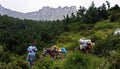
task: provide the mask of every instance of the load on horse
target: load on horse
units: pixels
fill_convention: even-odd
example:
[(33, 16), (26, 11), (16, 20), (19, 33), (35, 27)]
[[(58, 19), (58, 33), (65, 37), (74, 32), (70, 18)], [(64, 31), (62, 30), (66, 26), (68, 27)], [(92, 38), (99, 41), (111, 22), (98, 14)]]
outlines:
[(66, 53), (67, 52), (65, 48), (59, 48), (59, 47), (55, 45), (50, 48), (44, 48), (43, 50), (43, 54), (44, 58), (47, 54), (51, 55), (49, 56), (53, 58), (55, 57), (58, 58), (61, 54), (62, 53)]
[(114, 31), (114, 35), (120, 35), (120, 28), (119, 28)]
[(58, 46), (54, 45), (53, 47), (55, 48), (58, 53), (64, 53), (64, 55), (67, 51), (64, 47), (60, 48)]
[(94, 43), (89, 39), (82, 38), (80, 39), (79, 40), (81, 44), (80, 45), (80, 50), (81, 50), (86, 53), (87, 53), (92, 49), (90, 48), (94, 48), (92, 47), (96, 44)]

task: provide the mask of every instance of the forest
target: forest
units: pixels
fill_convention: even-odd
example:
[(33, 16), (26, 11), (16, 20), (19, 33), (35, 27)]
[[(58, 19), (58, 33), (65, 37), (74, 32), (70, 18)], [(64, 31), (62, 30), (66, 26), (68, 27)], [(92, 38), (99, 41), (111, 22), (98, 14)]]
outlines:
[[(23, 20), (16, 18), (10, 17), (6, 15), (0, 16), (0, 69), (30, 69), (30, 68), (27, 61), (26, 62), (27, 53), (28, 55), (27, 49), (30, 44), (31, 41), (34, 41), (38, 49), (38, 52), (36, 53), (34, 69), (120, 69), (120, 65), (119, 67), (120, 61), (120, 35), (114, 35), (114, 31), (119, 28), (120, 28), (120, 7), (116, 4), (115, 6), (111, 7), (109, 2), (107, 0), (105, 4), (104, 2), (100, 7), (96, 7), (93, 1), (88, 9), (84, 8), (86, 7), (80, 6), (76, 14), (72, 13), (71, 16), (65, 15), (63, 20), (49, 21), (38, 21), (23, 19)], [(66, 54), (59, 59), (52, 59), (48, 56), (44, 58), (42, 56), (43, 48), (48, 47), (55, 45), (55, 43), (58, 47), (62, 47), (66, 48), (67, 52)], [(78, 40), (83, 37), (90, 39), (94, 42), (95, 42), (95, 45), (92, 49), (88, 54), (81, 52), (79, 48), (80, 42), (79, 44)]]

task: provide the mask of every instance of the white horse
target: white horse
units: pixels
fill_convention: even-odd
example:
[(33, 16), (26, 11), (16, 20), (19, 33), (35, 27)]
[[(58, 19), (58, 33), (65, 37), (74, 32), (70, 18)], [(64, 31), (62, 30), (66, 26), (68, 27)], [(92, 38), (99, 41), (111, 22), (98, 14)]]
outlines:
[(120, 35), (120, 28), (118, 29), (116, 29), (114, 33), (114, 35)]
[(80, 39), (79, 40), (81, 44), (80, 46), (80, 50), (81, 50), (86, 53), (87, 53), (92, 49), (90, 48), (94, 48), (92, 47), (96, 44), (94, 43), (89, 39), (82, 38)]

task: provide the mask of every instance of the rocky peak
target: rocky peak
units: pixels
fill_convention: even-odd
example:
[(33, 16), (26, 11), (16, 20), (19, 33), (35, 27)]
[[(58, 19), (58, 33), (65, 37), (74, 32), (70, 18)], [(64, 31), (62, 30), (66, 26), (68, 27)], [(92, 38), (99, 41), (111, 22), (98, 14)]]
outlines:
[(76, 7), (75, 6), (67, 7), (68, 6), (64, 7), (59, 6), (58, 8), (54, 8), (49, 6), (45, 6), (41, 9), (38, 11), (31, 12), (27, 13), (23, 13), (15, 11), (13, 11), (9, 9), (7, 9), (5, 8), (0, 5), (0, 14), (2, 15), (6, 15), (17, 18), (24, 19), (39, 20), (55, 20), (59, 19), (60, 20), (64, 18), (63, 16), (66, 16), (67, 14), (70, 15), (73, 13), (76, 13)]

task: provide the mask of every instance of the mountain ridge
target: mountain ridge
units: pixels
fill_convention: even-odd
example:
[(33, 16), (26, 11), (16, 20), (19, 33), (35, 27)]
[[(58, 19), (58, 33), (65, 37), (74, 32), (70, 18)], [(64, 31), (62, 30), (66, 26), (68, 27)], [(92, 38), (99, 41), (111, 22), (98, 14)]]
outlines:
[(49, 6), (45, 6), (41, 9), (40, 9), (37, 11), (36, 11), (25, 13), (20, 12), (11, 10), (3, 7), (4, 6), (0, 5), (0, 15), (7, 15), (15, 18), (24, 19), (28, 19), (40, 21), (41, 20), (42, 21), (49, 20), (47, 21), (51, 20), (49, 21), (56, 20), (62, 20), (64, 17), (65, 16), (68, 14), (70, 16), (73, 12), (75, 15), (76, 11), (76, 7), (75, 6), (67, 7), (68, 6), (63, 7), (59, 6), (58, 8), (54, 8)]

